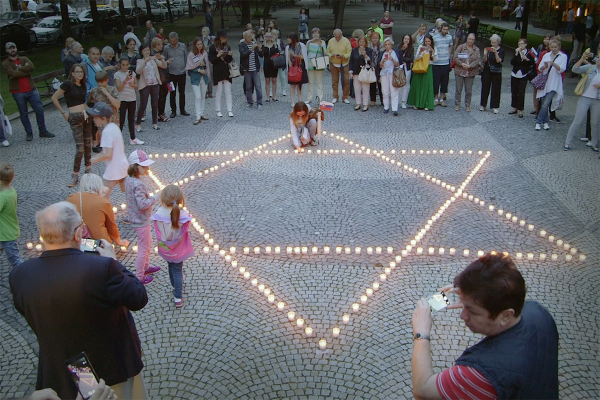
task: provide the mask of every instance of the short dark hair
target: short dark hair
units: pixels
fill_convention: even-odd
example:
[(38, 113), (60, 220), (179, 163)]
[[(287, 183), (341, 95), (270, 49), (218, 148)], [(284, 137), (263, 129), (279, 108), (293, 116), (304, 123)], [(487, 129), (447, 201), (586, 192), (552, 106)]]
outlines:
[(14, 177), (14, 173), (15, 173), (13, 166), (10, 164), (5, 162), (1, 162), (0, 165), (0, 181), (6, 184), (10, 184), (12, 181)]
[(444, 22), (440, 25), (440, 29), (445, 28), (443, 27), (448, 27), (449, 29), (449, 24), (445, 22)]
[(294, 32), (292, 32), (288, 34), (287, 38), (291, 39), (291, 42), (290, 47), (294, 49), (299, 42), (298, 34)]
[(133, 32), (133, 26), (131, 25), (127, 25), (126, 28), (126, 32)]
[(526, 289), (525, 281), (510, 256), (500, 253), (496, 254), (488, 253), (466, 267), (454, 280), (454, 286), (460, 289), (461, 293), (471, 298), (474, 302), (488, 311), (493, 320), (504, 310), (513, 309), (517, 318), (520, 314), (525, 301)]

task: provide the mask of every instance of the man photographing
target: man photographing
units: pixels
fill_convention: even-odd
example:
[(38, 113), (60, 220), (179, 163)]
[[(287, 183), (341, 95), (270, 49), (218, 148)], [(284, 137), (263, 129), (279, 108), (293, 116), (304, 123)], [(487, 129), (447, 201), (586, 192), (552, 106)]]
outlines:
[(428, 301), (420, 299), (412, 317), (414, 341), (412, 367), (413, 395), (419, 399), (558, 399), (558, 334), (556, 325), (550, 313), (537, 302), (525, 301), (526, 290), (525, 281), (510, 257), (499, 254), (487, 254), (472, 263), (455, 278), (454, 284), (440, 289), (446, 293), (457, 293), (460, 299), (458, 303), (450, 304), (447, 308), (462, 309), (460, 316), (470, 330), (485, 336), (480, 342), (465, 350), (452, 367), (437, 374), (433, 372), (430, 345), (430, 333), (433, 320)]

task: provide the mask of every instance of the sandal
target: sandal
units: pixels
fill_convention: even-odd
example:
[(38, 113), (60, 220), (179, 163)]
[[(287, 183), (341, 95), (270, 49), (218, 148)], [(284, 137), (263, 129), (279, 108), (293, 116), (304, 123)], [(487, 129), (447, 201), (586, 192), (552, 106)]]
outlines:
[(170, 118), (163, 114), (164, 115), (160, 115), (158, 119), (160, 120), (158, 121), (165, 122), (169, 122), (170, 120)]

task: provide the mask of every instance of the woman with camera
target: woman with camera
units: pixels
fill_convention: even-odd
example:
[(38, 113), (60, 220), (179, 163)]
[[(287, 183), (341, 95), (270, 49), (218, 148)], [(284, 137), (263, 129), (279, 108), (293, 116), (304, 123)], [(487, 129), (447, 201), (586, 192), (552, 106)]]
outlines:
[(504, 60), (505, 52), (500, 46), (501, 39), (499, 35), (495, 34), (490, 37), (491, 46), (484, 49), (483, 62), (481, 98), (480, 105), (480, 111), (486, 111), (488, 100), (491, 90), (490, 108), (493, 109), (494, 114), (498, 114), (499, 110), (501, 95), (502, 73), (502, 61)]
[(197, 125), (203, 120), (209, 120), (204, 114), (204, 110), (206, 94), (210, 79), (210, 70), (208, 67), (209, 63), (207, 51), (205, 51), (204, 42), (201, 37), (196, 37), (192, 45), (192, 51), (188, 54), (186, 66), (186, 69), (190, 78), (192, 87), (195, 97), (195, 104), (196, 118), (193, 124)]

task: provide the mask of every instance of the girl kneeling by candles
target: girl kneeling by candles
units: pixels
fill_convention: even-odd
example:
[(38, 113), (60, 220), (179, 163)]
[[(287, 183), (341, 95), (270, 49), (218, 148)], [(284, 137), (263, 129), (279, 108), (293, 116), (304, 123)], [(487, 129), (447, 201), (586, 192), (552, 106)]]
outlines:
[[(289, 118), (290, 124), (290, 130), (292, 137), (292, 142), (295, 149), (300, 150), (307, 145), (316, 146), (315, 137), (317, 133), (317, 121), (319, 109), (318, 108), (310, 109), (308, 105), (301, 101), (295, 104)], [(324, 121), (324, 116), (321, 112), (321, 121)]]

